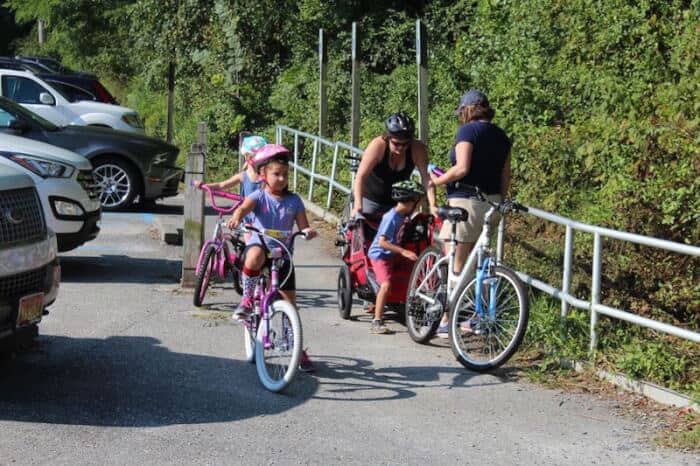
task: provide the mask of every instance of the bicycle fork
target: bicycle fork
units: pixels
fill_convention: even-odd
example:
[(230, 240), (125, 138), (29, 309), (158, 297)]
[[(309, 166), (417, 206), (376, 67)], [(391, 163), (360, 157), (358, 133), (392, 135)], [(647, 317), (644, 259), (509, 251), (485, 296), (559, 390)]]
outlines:
[[(488, 318), (495, 321), (496, 314), (497, 282), (498, 278), (492, 274), (493, 265), (490, 257), (487, 257), (476, 273), (475, 292), (475, 296), (476, 312), (479, 317), (483, 318), (488, 311)], [(487, 285), (488, 294), (487, 309), (484, 309), (482, 295), (484, 291), (484, 285)]]

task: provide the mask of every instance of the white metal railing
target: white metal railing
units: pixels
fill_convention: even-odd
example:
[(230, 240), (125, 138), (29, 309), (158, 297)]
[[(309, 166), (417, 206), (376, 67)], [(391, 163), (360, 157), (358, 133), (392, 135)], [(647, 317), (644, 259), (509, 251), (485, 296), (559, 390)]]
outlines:
[[(596, 350), (597, 334), (596, 327), (599, 314), (636, 324), (695, 342), (700, 344), (700, 333), (639, 316), (630, 312), (600, 304), (600, 294), (602, 270), (602, 239), (605, 237), (661, 249), (691, 256), (700, 257), (700, 247), (604, 228), (583, 223), (535, 208), (529, 208), (529, 214), (542, 219), (566, 226), (564, 252), (564, 258), (561, 290), (555, 287), (521, 272), (517, 274), (528, 284), (560, 300), (562, 317), (566, 316), (569, 305), (582, 309), (590, 309), (590, 351)], [(570, 293), (571, 275), (573, 255), (574, 231), (593, 233), (593, 249), (591, 283), (591, 293), (589, 301), (577, 298)], [(499, 244), (502, 243), (503, 230), (499, 228)]]
[[(682, 254), (700, 257), (700, 247), (604, 228), (583, 223), (545, 211), (530, 207), (528, 214), (566, 227), (564, 258), (561, 289), (521, 272), (517, 272), (524, 282), (560, 300), (562, 318), (567, 315), (569, 305), (590, 311), (590, 350), (594, 350), (597, 343), (597, 334), (596, 327), (599, 314), (636, 324), (695, 342), (700, 344), (700, 333), (636, 315), (627, 311), (606, 306), (600, 303), (602, 248), (602, 238), (605, 237), (661, 249)], [(329, 187), (326, 208), (330, 208), (332, 195), (334, 189), (347, 194), (352, 189), (337, 182), (336, 173), (338, 166), (337, 161), (340, 151), (346, 151), (361, 157), (363, 150), (341, 142), (333, 142), (318, 136), (284, 126), (276, 126), (276, 142), (283, 145), (285, 133), (292, 134), (294, 142), (294, 174), (293, 183), (296, 191), (298, 171), (310, 178), (308, 199), (312, 199), (314, 180), (326, 181)], [(570, 293), (574, 237), (575, 230), (593, 234), (593, 249), (590, 300), (579, 299)], [(317, 162), (322, 146), (333, 148), (332, 168), (329, 176), (316, 173)], [(311, 170), (299, 165), (299, 138), (306, 138), (313, 142)], [(502, 258), (505, 233), (505, 226), (502, 218), (498, 228), (497, 253), (499, 260)], [(355, 180), (353, 172), (351, 182)]]

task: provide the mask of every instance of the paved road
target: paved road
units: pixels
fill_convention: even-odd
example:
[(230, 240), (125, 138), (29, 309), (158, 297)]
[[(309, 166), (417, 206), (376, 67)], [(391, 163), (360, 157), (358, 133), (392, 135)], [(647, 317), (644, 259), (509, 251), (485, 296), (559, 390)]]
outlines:
[(444, 344), (424, 347), (412, 343), (399, 323), (389, 324), (398, 332), (390, 336), (370, 336), (368, 318), (361, 315), (356, 321), (340, 321), (335, 308), (335, 285), (338, 263), (318, 241), (300, 243), (297, 255), (299, 293), (305, 340), (318, 367), (314, 376), (302, 375), (285, 395), (270, 394), (260, 387), (253, 365), (243, 362), (242, 331), (227, 318), (238, 299), (233, 289), (222, 289), (208, 300), (209, 310), (193, 309), (190, 293), (181, 291), (175, 283), (180, 270), (179, 248), (160, 244), (148, 230), (155, 217), (173, 209), (160, 207), (155, 214), (129, 213), (105, 214), (100, 239), (62, 257), (63, 281), (59, 299), (42, 325), (37, 347), (0, 362), (0, 464), (309, 464), (593, 464), (697, 464), (697, 458), (651, 447), (637, 426), (612, 414), (609, 403), (588, 396), (560, 393), (513, 380), (505, 371), (491, 376), (470, 373), (457, 364)]

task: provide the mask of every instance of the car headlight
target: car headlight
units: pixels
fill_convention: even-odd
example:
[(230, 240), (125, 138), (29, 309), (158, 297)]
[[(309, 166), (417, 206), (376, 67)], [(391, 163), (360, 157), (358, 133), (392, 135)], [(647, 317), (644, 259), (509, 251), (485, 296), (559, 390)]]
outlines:
[(76, 217), (84, 215), (84, 211), (81, 206), (74, 202), (66, 200), (59, 200), (56, 199), (52, 200), (55, 212), (59, 215), (64, 216), (69, 216)]
[(127, 113), (121, 116), (122, 121), (131, 126), (135, 128), (143, 129), (144, 127), (143, 123), (142, 122), (137, 113)]
[(39, 176), (43, 178), (67, 178), (71, 177), (75, 170), (74, 166), (44, 159), (39, 157), (15, 153), (0, 153), (0, 154)]

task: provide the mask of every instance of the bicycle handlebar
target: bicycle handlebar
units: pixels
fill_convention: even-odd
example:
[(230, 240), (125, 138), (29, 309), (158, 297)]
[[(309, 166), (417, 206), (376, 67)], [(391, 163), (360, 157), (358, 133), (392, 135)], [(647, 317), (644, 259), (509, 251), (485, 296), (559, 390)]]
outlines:
[[(208, 193), (211, 205), (215, 210), (221, 214), (228, 214), (233, 212), (242, 203), (244, 198), (240, 195), (233, 193), (213, 189), (204, 184), (200, 184), (197, 188)], [(234, 201), (234, 205), (227, 207), (221, 207), (216, 204), (216, 197), (223, 198)], [(192, 185), (194, 187), (193, 182)]]

